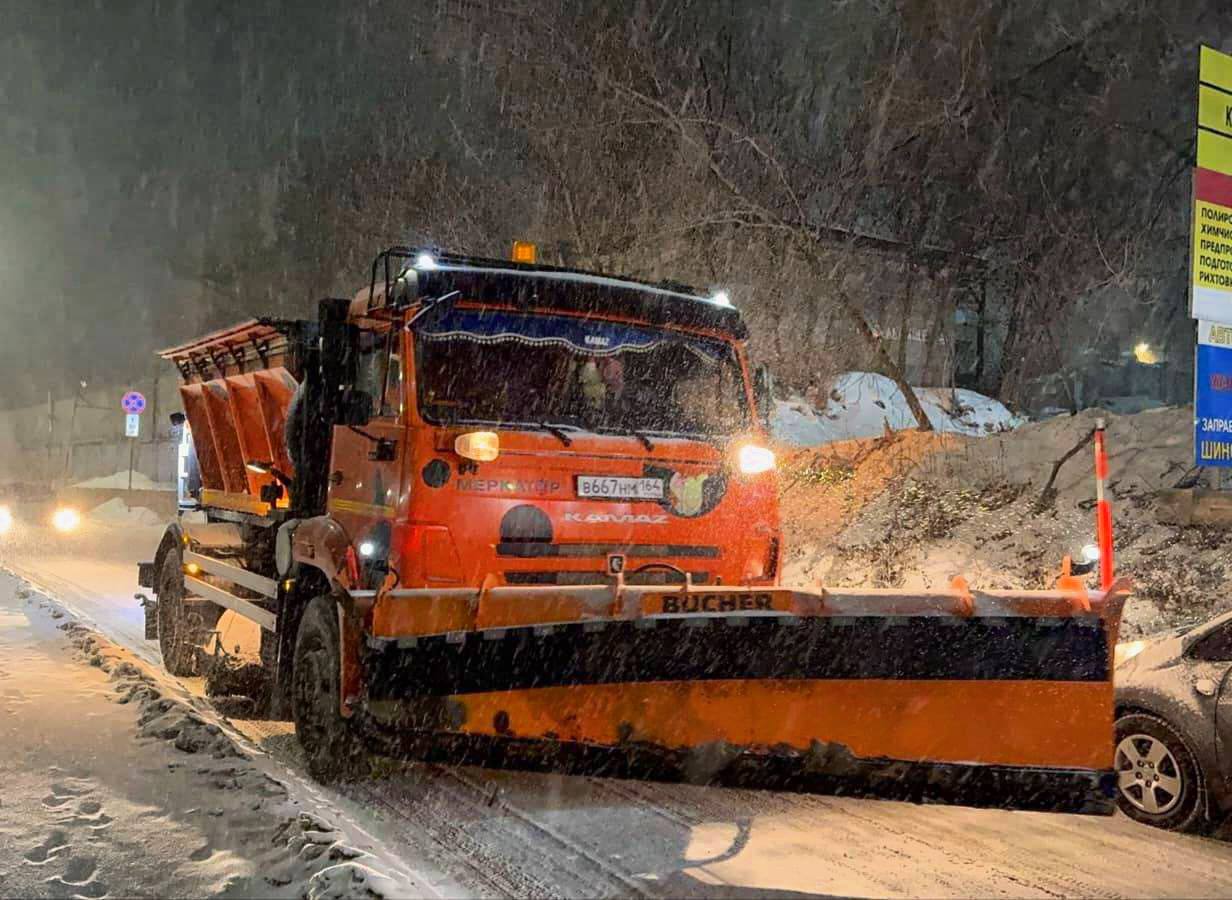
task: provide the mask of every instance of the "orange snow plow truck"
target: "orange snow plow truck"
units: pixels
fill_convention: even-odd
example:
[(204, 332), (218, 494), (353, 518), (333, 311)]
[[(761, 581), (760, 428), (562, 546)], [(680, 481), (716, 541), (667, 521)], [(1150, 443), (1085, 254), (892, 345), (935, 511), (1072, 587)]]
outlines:
[[(313, 776), (327, 780), (347, 772), (370, 751), (465, 763), (1086, 813), (1111, 813), (1114, 793), (1112, 657), (1125, 590), (1089, 591), (1072, 575), (1051, 591), (983, 591), (955, 583), (938, 592), (782, 588), (775, 457), (768, 446), (769, 379), (748, 365), (743, 318), (721, 295), (711, 299), (676, 284), (651, 284), (564, 269), (395, 248), (376, 257), (369, 286), (351, 300), (322, 300), (316, 321), (255, 320), (161, 353), (176, 365), (196, 460), (192, 510), (170, 525), (153, 561), (140, 565), (148, 627), (170, 672), (241, 682), (275, 714), (293, 718)], [(238, 662), (223, 649), (217, 623), (227, 609), (260, 627), (259, 655)]]

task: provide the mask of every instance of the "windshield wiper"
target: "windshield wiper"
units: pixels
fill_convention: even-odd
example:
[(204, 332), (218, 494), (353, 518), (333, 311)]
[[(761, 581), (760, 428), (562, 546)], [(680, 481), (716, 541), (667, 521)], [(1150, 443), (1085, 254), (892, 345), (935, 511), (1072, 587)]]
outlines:
[(537, 427), (549, 433), (560, 440), (565, 447), (571, 446), (572, 440), (561, 428), (543, 421), (536, 423)]
[(629, 433), (641, 443), (647, 452), (651, 452), (655, 449), (655, 445), (647, 435), (637, 430), (630, 429)]

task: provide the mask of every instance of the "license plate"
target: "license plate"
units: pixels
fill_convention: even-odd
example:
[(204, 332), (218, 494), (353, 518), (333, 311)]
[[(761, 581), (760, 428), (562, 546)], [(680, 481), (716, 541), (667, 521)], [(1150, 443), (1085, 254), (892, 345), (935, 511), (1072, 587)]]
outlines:
[(585, 499), (624, 500), (662, 500), (664, 496), (664, 481), (659, 478), (645, 478), (580, 475), (577, 478), (577, 496)]

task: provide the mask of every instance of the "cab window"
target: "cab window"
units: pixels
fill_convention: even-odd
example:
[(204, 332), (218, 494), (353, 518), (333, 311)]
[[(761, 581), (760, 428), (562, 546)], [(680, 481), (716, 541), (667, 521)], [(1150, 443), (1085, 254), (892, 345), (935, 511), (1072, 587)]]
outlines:
[(1225, 662), (1232, 661), (1232, 622), (1228, 624), (1201, 639), (1190, 651), (1191, 658), (1202, 661), (1217, 662)]
[(403, 369), (399, 343), (395, 334), (389, 341), (389, 350), (387, 363), (385, 369), (385, 378), (384, 389), (381, 396), (380, 415), (390, 417), (397, 417), (401, 415), (402, 409), (402, 387)]
[(357, 364), (356, 388), (372, 396), (375, 413), (382, 417), (397, 417), (401, 411), (401, 394), (402, 368), (397, 339), (388, 333), (363, 332), (360, 336)]

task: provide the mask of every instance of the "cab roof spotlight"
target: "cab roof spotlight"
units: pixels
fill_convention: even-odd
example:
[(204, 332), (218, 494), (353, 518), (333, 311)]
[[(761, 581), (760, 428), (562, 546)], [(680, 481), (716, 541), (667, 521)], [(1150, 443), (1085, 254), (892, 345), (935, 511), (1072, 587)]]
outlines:
[(732, 306), (730, 295), (724, 290), (718, 290), (711, 297), (711, 302), (718, 306), (731, 308)]
[(428, 271), (436, 269), (437, 265), (433, 256), (428, 253), (420, 253), (415, 260), (413, 268), (420, 271)]

